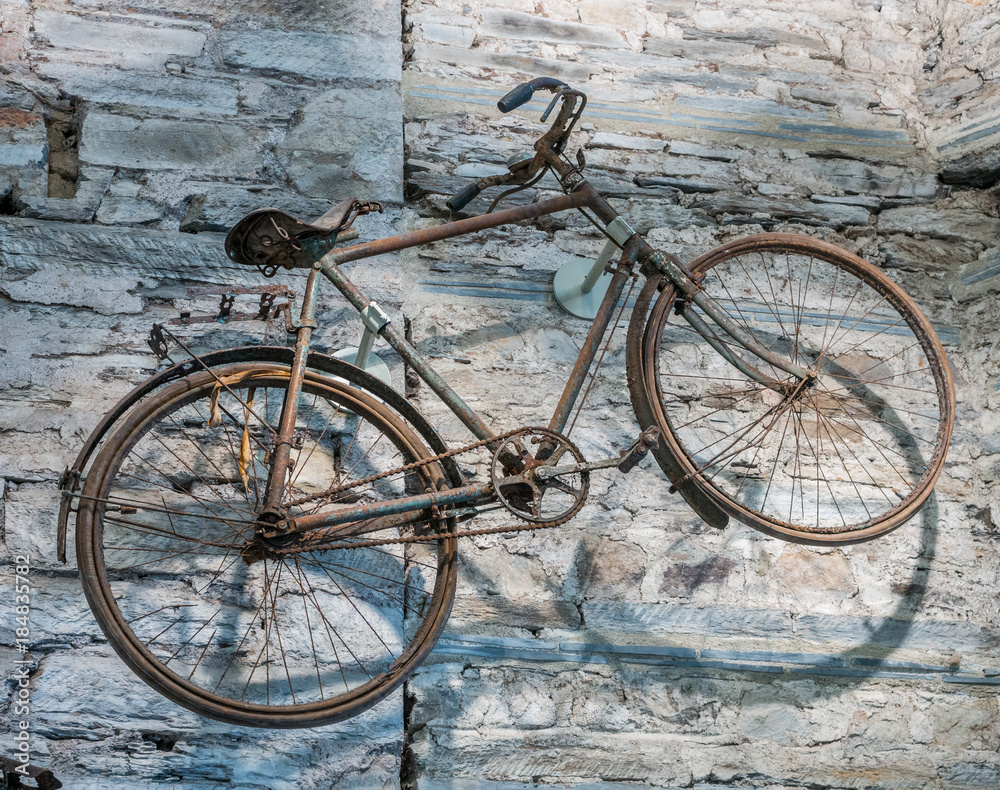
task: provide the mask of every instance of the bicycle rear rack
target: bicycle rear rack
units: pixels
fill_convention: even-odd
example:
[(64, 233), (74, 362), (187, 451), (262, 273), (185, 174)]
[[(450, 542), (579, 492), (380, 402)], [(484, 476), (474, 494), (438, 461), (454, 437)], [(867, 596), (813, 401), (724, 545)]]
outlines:
[[(182, 311), (179, 316), (168, 321), (169, 325), (189, 325), (203, 323), (228, 323), (259, 320), (268, 321), (284, 315), (287, 330), (294, 333), (298, 323), (292, 307), (294, 302), (294, 291), (290, 287), (281, 285), (263, 286), (206, 286), (188, 289), (189, 298), (220, 296), (218, 311), (214, 314), (192, 315), (190, 311)], [(154, 325), (146, 342), (159, 360), (167, 359), (169, 343), (159, 323)], [(246, 295), (260, 296), (254, 312), (233, 311), (237, 297)], [(282, 297), (285, 301), (277, 302)]]

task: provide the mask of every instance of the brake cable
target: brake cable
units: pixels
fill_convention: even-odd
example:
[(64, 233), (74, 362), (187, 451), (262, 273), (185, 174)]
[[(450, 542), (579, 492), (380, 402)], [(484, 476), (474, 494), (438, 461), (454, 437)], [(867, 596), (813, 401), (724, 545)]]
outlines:
[(545, 174), (549, 168), (547, 166), (542, 168), (534, 178), (522, 185), (515, 187), (500, 194), (490, 205), (485, 214), (491, 213), (502, 200), (509, 196), (526, 189), (537, 183)]

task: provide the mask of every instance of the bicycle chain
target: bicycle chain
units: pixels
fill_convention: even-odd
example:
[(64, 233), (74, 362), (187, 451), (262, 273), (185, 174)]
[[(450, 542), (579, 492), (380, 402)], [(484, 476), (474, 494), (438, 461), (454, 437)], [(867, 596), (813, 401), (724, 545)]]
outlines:
[(379, 480), (390, 476), (399, 474), (474, 450), (494, 442), (503, 441), (510, 437), (532, 429), (532, 428), (521, 427), (490, 438), (481, 440), (457, 449), (443, 453), (352, 482), (346, 485), (334, 486), (324, 491), (285, 503), (285, 507), (293, 507), (321, 499), (328, 499), (335, 495)]
[[(435, 542), (443, 538), (458, 538), (550, 528), (561, 525), (568, 519), (558, 519), (547, 522), (536, 522), (497, 527), (490, 527), (446, 533), (436, 533), (429, 535), (394, 537), (348, 544), (342, 543), (319, 544), (312, 547), (294, 546), (270, 549), (277, 554), (292, 554), (331, 549), (352, 549), (388, 545), (395, 545), (425, 542)], [(334, 487), (325, 491), (289, 502), (286, 506), (291, 507), (331, 496), (394, 475), (427, 465), (474, 450), (494, 442), (502, 442), (511, 437), (532, 430), (532, 427), (521, 427), (495, 436), (472, 443), (463, 447), (421, 460), (338, 487)]]
[(565, 520), (558, 520), (547, 522), (535, 522), (497, 527), (492, 527), (446, 533), (434, 533), (430, 535), (410, 536), (380, 539), (348, 544), (340, 543), (319, 544), (315, 546), (292, 546), (284, 548), (274, 548), (269, 550), (277, 554), (298, 554), (310, 551), (357, 549), (377, 546), (419, 543), (423, 542), (430, 543), (446, 538), (460, 538), (508, 532), (516, 532), (552, 528), (564, 524)]

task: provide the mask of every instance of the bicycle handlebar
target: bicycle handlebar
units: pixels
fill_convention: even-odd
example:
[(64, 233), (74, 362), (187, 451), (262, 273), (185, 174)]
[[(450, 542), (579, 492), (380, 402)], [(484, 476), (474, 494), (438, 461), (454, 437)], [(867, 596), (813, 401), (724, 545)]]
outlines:
[(513, 172), (509, 172), (482, 178), (468, 185), (445, 202), (451, 211), (458, 211), (470, 202), (482, 191), (492, 186), (504, 185), (512, 182), (516, 182), (517, 174)]
[[(546, 90), (557, 94), (541, 119), (545, 121), (560, 96), (571, 95), (582, 97), (583, 103), (580, 109), (586, 104), (586, 97), (581, 93), (572, 89), (561, 80), (551, 77), (539, 77), (517, 86), (498, 101), (497, 106), (502, 112), (507, 113), (530, 101), (537, 90)], [(446, 201), (446, 206), (453, 212), (461, 210), (484, 190), (492, 186), (514, 183), (523, 184), (537, 173), (539, 168), (547, 166), (536, 157), (534, 163), (528, 168), (481, 179), (469, 184)], [(542, 139), (552, 141), (557, 125), (565, 125), (567, 118), (565, 109), (554, 124), (552, 129)], [(574, 117), (568, 127), (562, 130), (564, 137), (576, 122)]]
[(482, 190), (479, 186), (478, 182), (473, 182), (451, 197), (446, 202), (447, 207), (452, 211), (458, 211), (463, 208), (476, 197), (477, 197)]

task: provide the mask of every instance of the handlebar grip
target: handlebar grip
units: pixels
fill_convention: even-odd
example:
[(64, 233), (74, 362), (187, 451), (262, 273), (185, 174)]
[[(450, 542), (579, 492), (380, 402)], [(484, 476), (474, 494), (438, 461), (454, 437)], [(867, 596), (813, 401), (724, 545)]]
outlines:
[(535, 90), (547, 90), (556, 91), (568, 87), (565, 83), (556, 78), (548, 77), (540, 77), (519, 85), (509, 92), (497, 102), (497, 106), (502, 112), (507, 113), (531, 100)]
[(528, 102), (533, 97), (534, 87), (529, 83), (522, 83), (509, 92), (497, 102), (497, 106), (502, 112), (507, 113)]
[(446, 204), (450, 210), (457, 211), (461, 209), (478, 196), (481, 190), (477, 182), (473, 182), (447, 200)]

